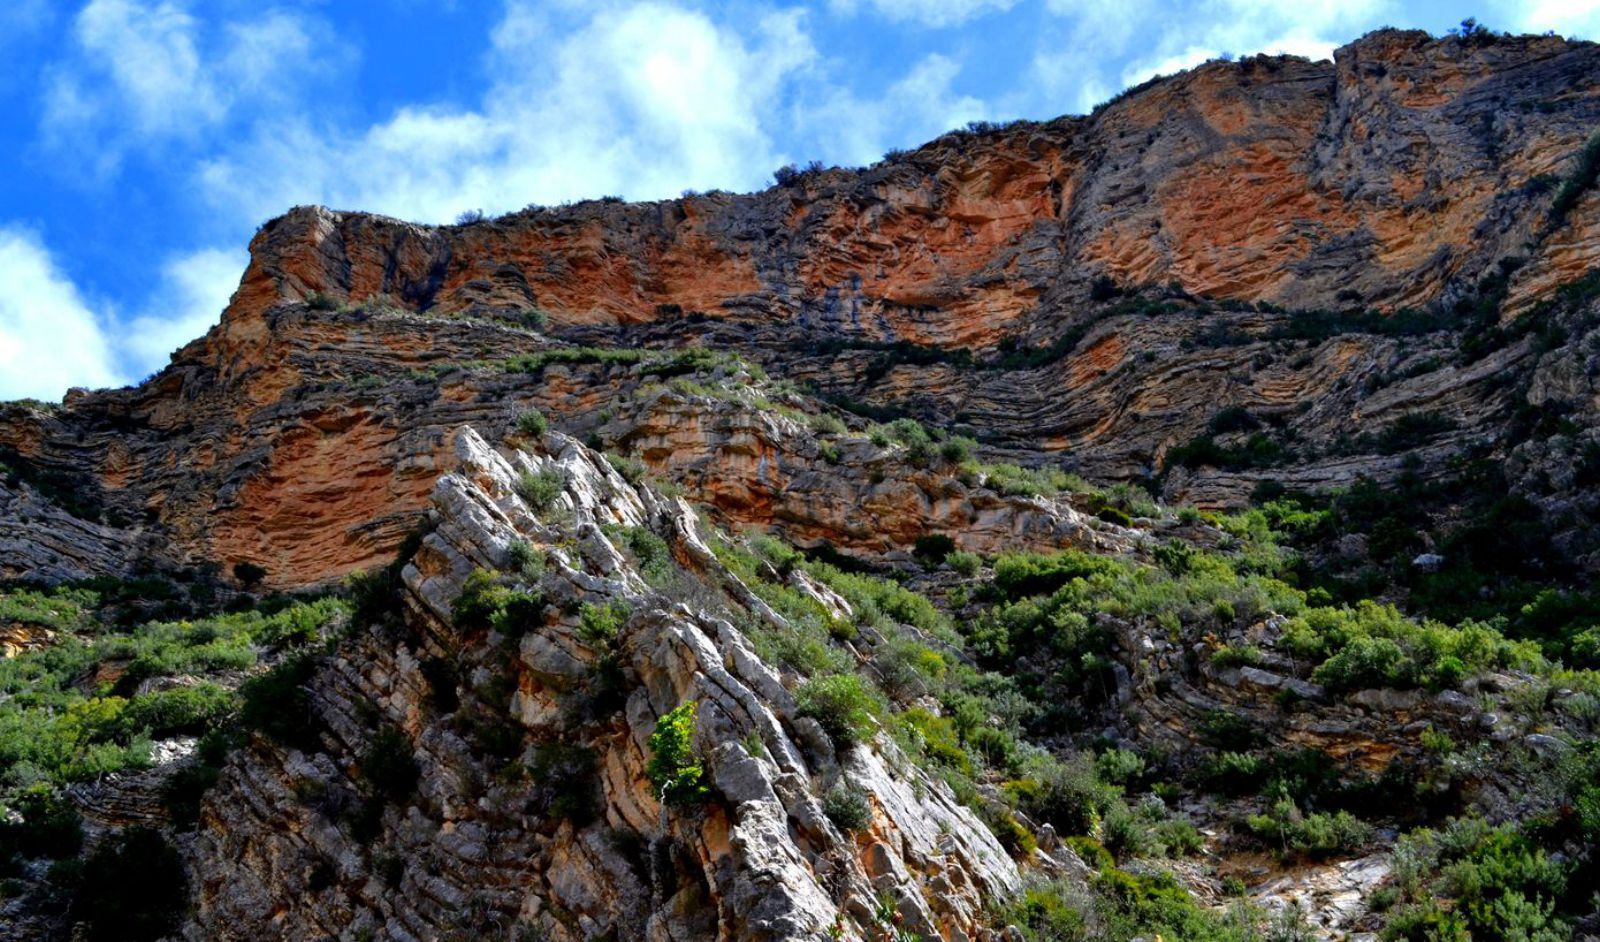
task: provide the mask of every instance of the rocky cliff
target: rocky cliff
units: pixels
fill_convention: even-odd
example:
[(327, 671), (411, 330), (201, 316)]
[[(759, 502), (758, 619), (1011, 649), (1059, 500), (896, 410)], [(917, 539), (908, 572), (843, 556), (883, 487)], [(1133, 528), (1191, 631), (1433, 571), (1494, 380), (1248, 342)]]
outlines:
[[(1389, 867), (1395, 832), (1477, 815), (1529, 842), (1564, 882), (1511, 887), (1556, 932), (1600, 929), (1565, 861), (1593, 861), (1585, 794), (1558, 790), (1593, 743), (1596, 695), (1600, 650), (1587, 583), (1600, 567), (1600, 137), (1600, 46), (1561, 39), (1377, 31), (1322, 62), (1266, 57), (1214, 63), (1131, 90), (1085, 117), (967, 128), (864, 169), (785, 169), (771, 190), (640, 204), (603, 200), (442, 227), (305, 207), (265, 224), (222, 321), (141, 386), (0, 406), (0, 560), (0, 638), (14, 662), (0, 707), (74, 717), (69, 748), (1, 781), (15, 827), (32, 826), (31, 789), (58, 771), (93, 850), (142, 825), (171, 835), (187, 889), (169, 929), (187, 938), (1037, 939), (1222, 933), (1229, 895), (1249, 898), (1253, 932), (1297, 898), (1320, 933), (1373, 929), (1386, 918), (1365, 900), (1380, 885), (1416, 915), (1492, 934), (1507, 928), (1465, 894)], [(348, 625), (249, 637), (245, 655), (178, 660), (104, 642), (119, 631), (172, 643), (174, 618), (279, 606), (269, 592), (353, 594)], [(9, 939), (97, 925), (81, 902), (53, 910), (45, 866), (17, 863)], [(139, 700), (206, 685), (231, 706), (175, 723)], [(77, 645), (90, 652), (50, 700), (28, 693), (65, 668), (25, 666)], [(111, 747), (150, 754), (110, 777), (77, 751)], [(186, 817), (155, 799), (198, 779)], [(150, 722), (81, 720), (90, 709), (129, 710)]]
[[(1211, 64), (1125, 95), (1090, 116), (959, 132), (864, 170), (799, 172), (784, 185), (748, 197), (717, 193), (652, 204), (592, 202), (453, 227), (425, 227), (359, 214), (302, 208), (264, 226), (252, 244), (252, 261), (220, 325), (140, 389), (80, 396), (50, 415), (14, 409), (0, 431), (8, 452), (84, 478), (83, 487), (115, 515), (183, 556), (264, 565), (281, 586), (312, 583), (384, 560), (424, 505), (449, 428), (530, 400), (585, 429), (606, 406), (612, 370), (483, 376), (511, 357), (574, 342), (602, 346), (703, 344), (742, 352), (778, 375), (866, 405), (959, 424), (1031, 461), (1062, 461), (1098, 479), (1134, 479), (1162, 472), (1167, 449), (1197, 437), (1218, 409), (1236, 404), (1277, 420), (1310, 445), (1284, 475), (1309, 486), (1338, 485), (1395, 464), (1381, 456), (1326, 455), (1332, 444), (1421, 412), (1448, 412), (1460, 438), (1496, 438), (1520, 378), (1539, 369), (1527, 344), (1510, 341), (1467, 364), (1456, 361), (1460, 336), (1524, 314), (1585, 273), (1596, 256), (1600, 211), (1584, 146), (1600, 118), (1595, 46), (1542, 37), (1473, 42), (1380, 31), (1340, 51), (1334, 64), (1267, 58)], [(1237, 502), (1253, 482), (1205, 472), (1168, 485), (1168, 497)], [(1562, 400), (1582, 407), (1587, 391), (1564, 383)], [(693, 454), (657, 452), (660, 465), (688, 462)], [(80, 551), (104, 565), (92, 536)], [(718, 441), (674, 444), (714, 452)], [(755, 517), (772, 512), (752, 494)]]

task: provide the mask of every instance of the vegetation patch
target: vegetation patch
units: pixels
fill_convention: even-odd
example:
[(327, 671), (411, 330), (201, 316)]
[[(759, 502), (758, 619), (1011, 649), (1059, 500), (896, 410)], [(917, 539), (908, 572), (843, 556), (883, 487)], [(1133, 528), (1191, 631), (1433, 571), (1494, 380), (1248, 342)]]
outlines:
[(695, 701), (688, 701), (659, 718), (648, 744), (651, 755), (646, 771), (661, 800), (670, 805), (694, 805), (710, 799), (710, 789), (704, 782), (705, 770), (693, 746), (697, 705)]

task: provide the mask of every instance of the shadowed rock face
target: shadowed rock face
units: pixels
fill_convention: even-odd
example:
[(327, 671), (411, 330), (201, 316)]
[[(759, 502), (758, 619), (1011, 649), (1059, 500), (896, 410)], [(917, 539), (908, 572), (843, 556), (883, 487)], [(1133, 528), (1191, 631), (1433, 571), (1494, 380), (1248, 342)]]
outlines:
[[(1312, 489), (1393, 474), (1403, 455), (1353, 452), (1343, 444), (1417, 413), (1444, 413), (1454, 426), (1419, 449), (1426, 470), (1464, 447), (1498, 447), (1511, 412), (1552, 390), (1564, 409), (1593, 410), (1595, 393), (1576, 336), (1555, 354), (1512, 340), (1465, 363), (1455, 353), (1463, 337), (1494, 323), (1447, 313), (1511, 258), (1520, 260), (1490, 306), (1502, 319), (1527, 314), (1600, 256), (1600, 198), (1587, 189), (1556, 219), (1551, 200), (1600, 118), (1600, 47), (1543, 36), (1472, 42), (1382, 30), (1339, 50), (1334, 63), (1275, 57), (1208, 65), (1127, 94), (1090, 116), (953, 134), (864, 170), (823, 170), (755, 195), (712, 194), (650, 204), (591, 202), (454, 227), (430, 227), (306, 207), (266, 224), (251, 244), (252, 261), (221, 323), (140, 388), (81, 395), (49, 414), (13, 406), (0, 417), (0, 446), (45, 469), (81, 474), (113, 530), (60, 534), (48, 554), (53, 573), (91, 572), (147, 554), (264, 565), (274, 586), (320, 583), (385, 560), (425, 506), (451, 429), (465, 422), (504, 421), (531, 402), (571, 429), (637, 442), (655, 472), (695, 469), (686, 486), (732, 519), (788, 527), (797, 537), (881, 550), (935, 526), (979, 519), (986, 511), (943, 493), (940, 483), (833, 476), (807, 439), (693, 413), (714, 404), (624, 412), (614, 400), (644, 379), (621, 369), (557, 365), (534, 374), (467, 368), (574, 341), (600, 346), (703, 344), (733, 350), (823, 392), (978, 433), (1000, 459), (1065, 464), (1097, 480), (1129, 480), (1164, 473), (1166, 496), (1207, 504), (1237, 502), (1265, 477)], [(1223, 406), (1242, 406), (1292, 432), (1297, 456), (1270, 469), (1169, 468), (1168, 450), (1201, 434)], [(1443, 311), (1436, 331), (1397, 337), (1362, 328), (1296, 338), (1282, 309)], [(1053, 352), (1007, 368), (972, 368), (1014, 349)], [(842, 519), (838, 507), (873, 507), (870, 524)], [(549, 317), (542, 331), (514, 326), (533, 308)], [(870, 348), (889, 342), (920, 345), (914, 358)], [(1570, 452), (1532, 455), (1548, 471)], [(0, 535), (23, 528), (8, 510)]]

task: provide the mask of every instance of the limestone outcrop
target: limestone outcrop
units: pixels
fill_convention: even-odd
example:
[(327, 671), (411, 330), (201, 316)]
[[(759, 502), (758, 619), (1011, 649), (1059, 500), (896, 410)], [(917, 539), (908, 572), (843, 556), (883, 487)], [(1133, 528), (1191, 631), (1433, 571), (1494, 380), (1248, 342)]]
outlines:
[[(433, 489), (427, 538), (404, 574), (407, 630), (402, 637), (362, 636), (346, 642), (312, 684), (323, 753), (258, 745), (232, 762), (207, 800), (190, 855), (200, 895), (190, 939), (250, 938), (264, 932), (303, 937), (425, 939), (503, 933), (520, 924), (551, 937), (816, 939), (843, 916), (844, 938), (867, 938), (879, 896), (887, 894), (914, 932), (953, 938), (976, 936), (985, 899), (1015, 890), (1019, 877), (1012, 859), (945, 785), (908, 762), (885, 736), (841, 755), (812, 720), (799, 716), (783, 678), (761, 662), (729, 617), (783, 618), (769, 609), (719, 611), (711, 602), (719, 582), (737, 582), (701, 541), (692, 509), (626, 482), (598, 455), (564, 436), (552, 435), (549, 451), (496, 450), (469, 427), (454, 436), (455, 465)], [(517, 625), (521, 638), (473, 635), (451, 609), (473, 570), (505, 568), (515, 540), (548, 555), (548, 569), (536, 585), (559, 613), (583, 605), (625, 603), (631, 617), (607, 643), (582, 635), (571, 615)], [(378, 727), (398, 729), (419, 767), (416, 802), (383, 812), (376, 839), (350, 835), (363, 752)], [(708, 799), (687, 809), (664, 804), (647, 777), (648, 741), (659, 717), (686, 702), (698, 704), (695, 745), (704, 758)], [(529, 786), (505, 771), (558, 750), (592, 764), (589, 775), (562, 780), (591, 809), (562, 821), (531, 808)], [(669, 592), (651, 587), (607, 534), (607, 527), (644, 527), (673, 536), (685, 568)], [(467, 722), (490, 675), (514, 691), (503, 708), (513, 744), (486, 755)], [(844, 782), (872, 797), (871, 824), (856, 833), (842, 831), (823, 813), (822, 796)], [(547, 508), (533, 510), (515, 491), (518, 474), (560, 468), (566, 488)], [(426, 663), (456, 657), (463, 692), (448, 712)], [(595, 687), (608, 670), (619, 675), (627, 697), (609, 709), (594, 706)]]

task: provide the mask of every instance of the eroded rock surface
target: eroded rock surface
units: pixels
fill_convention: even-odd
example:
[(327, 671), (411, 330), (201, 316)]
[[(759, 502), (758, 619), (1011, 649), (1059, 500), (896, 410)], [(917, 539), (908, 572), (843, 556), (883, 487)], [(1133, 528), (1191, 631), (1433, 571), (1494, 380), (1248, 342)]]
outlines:
[[(346, 643), (312, 686), (326, 752), (313, 755), (259, 744), (230, 765), (210, 798), (190, 856), (201, 895), (189, 938), (250, 938), (265, 932), (310, 937), (442, 938), (528, 923), (557, 938), (691, 939), (718, 936), (748, 939), (815, 939), (845, 914), (848, 938), (860, 938), (882, 893), (894, 898), (908, 925), (925, 934), (977, 935), (984, 900), (1014, 890), (1020, 877), (1010, 857), (944, 784), (903, 759), (887, 739), (839, 756), (811, 720), (798, 717), (783, 678), (764, 665), (726, 616), (649, 588), (600, 527), (645, 525), (677, 536), (677, 550), (702, 580), (733, 580), (697, 537), (692, 510), (623, 481), (598, 455), (569, 439), (554, 437), (552, 454), (494, 450), (471, 428), (456, 436), (457, 467), (435, 485), (429, 534), (406, 574), (407, 637), (364, 636)], [(551, 568), (538, 585), (553, 600), (628, 603), (633, 614), (610, 646), (580, 636), (570, 615), (523, 626), (521, 640), (473, 637), (452, 616), (451, 605), (473, 569), (503, 566), (514, 539), (548, 552)], [(472, 680), (497, 672), (516, 690), (508, 705), (518, 746), (494, 757), (472, 742), (463, 702), (453, 714), (440, 708), (422, 664), (453, 651)], [(697, 745), (705, 757), (711, 800), (688, 810), (662, 805), (646, 776), (647, 742), (658, 718), (687, 700), (698, 703)], [(350, 835), (362, 751), (379, 725), (400, 729), (421, 768), (415, 803), (384, 810), (375, 841)], [(590, 819), (553, 820), (531, 808), (528, 788), (495, 763), (530, 761), (552, 744), (587, 751), (598, 780), (572, 784), (598, 803)], [(839, 831), (822, 811), (821, 795), (842, 780), (872, 796), (872, 824), (857, 835)], [(519, 472), (562, 468), (566, 490), (551, 507), (535, 513), (514, 491)], [(632, 691), (614, 712), (583, 705), (602, 673), (603, 658)]]

